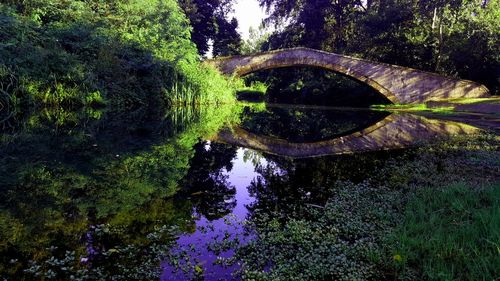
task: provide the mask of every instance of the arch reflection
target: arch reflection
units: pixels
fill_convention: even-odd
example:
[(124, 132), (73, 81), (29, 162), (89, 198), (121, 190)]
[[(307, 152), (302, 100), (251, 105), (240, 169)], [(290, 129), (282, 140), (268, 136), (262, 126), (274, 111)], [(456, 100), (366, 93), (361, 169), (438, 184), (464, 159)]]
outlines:
[(222, 130), (212, 139), (215, 141), (261, 151), (271, 154), (296, 158), (302, 158), (331, 155), (352, 154), (352, 153), (396, 149), (416, 145), (446, 136), (461, 134), (474, 134), (481, 130), (466, 124), (427, 118), (410, 114), (403, 114), (399, 113), (388, 115), (381, 120), (377, 120), (369, 126), (346, 131), (348, 133), (335, 135), (330, 139), (321, 139), (316, 141), (296, 142), (289, 139), (252, 132), (243, 126), (236, 126)]

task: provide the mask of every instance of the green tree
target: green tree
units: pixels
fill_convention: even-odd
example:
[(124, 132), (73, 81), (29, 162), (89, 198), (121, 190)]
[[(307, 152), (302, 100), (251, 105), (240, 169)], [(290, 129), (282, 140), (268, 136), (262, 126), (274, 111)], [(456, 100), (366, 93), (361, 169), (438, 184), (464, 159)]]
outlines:
[(233, 91), (225, 79), (214, 71), (201, 66), (196, 46), (191, 40), (190, 23), (176, 0), (128, 0), (124, 1), (96, 0), (81, 1), (73, 0), (25, 0), (21, 1), (0, 1), (0, 101), (8, 106), (9, 113), (0, 120), (12, 120), (11, 116), (21, 115), (30, 109), (44, 106), (74, 108), (94, 105), (98, 103), (116, 109), (143, 107), (154, 107), (156, 111), (177, 104), (234, 102)]
[(362, 3), (358, 0), (341, 0), (337, 1), (321, 0), (260, 0), (260, 4), (272, 13), (266, 21), (269, 24), (281, 25), (288, 22), (289, 24), (283, 32), (293, 36), (286, 36), (286, 41), (283, 43), (288, 46), (303, 46), (331, 51), (340, 52), (344, 49), (350, 36), (349, 32), (352, 31), (355, 17), (362, 11)]
[(210, 49), (210, 41), (213, 45), (213, 52), (214, 56), (223, 55), (227, 55), (239, 53), (241, 43), (241, 39), (236, 30), (238, 26), (237, 20), (234, 18), (228, 20), (228, 15), (232, 10), (232, 0), (179, 0), (180, 4), (190, 21), (192, 26), (192, 39), (198, 48), (200, 55), (204, 55), (208, 53)]
[(217, 33), (213, 41), (213, 56), (223, 56), (239, 54), (241, 47), (241, 37), (237, 31), (238, 23), (234, 17), (229, 23), (226, 19), (221, 18), (217, 18)]
[(266, 24), (274, 24), (282, 27), (271, 36), (261, 49), (274, 49), (288, 47), (303, 46), (363, 57), (374, 60), (426, 70), (477, 81), (488, 86), (493, 93), (498, 93), (499, 88), (500, 54), (500, 45), (498, 29), (500, 25), (500, 2), (496, 0), (473, 0), (435, 1), (413, 0), (371, 0), (367, 1), (347, 0), (332, 1), (314, 0), (260, 0), (260, 4), (270, 12), (270, 16), (265, 20)]
[(243, 42), (242, 46), (241, 51), (243, 54), (247, 54), (259, 52), (262, 48), (263, 44), (269, 39), (270, 33), (266, 32), (265, 27), (262, 25), (257, 29), (253, 27), (250, 27), (249, 32), (249, 38)]

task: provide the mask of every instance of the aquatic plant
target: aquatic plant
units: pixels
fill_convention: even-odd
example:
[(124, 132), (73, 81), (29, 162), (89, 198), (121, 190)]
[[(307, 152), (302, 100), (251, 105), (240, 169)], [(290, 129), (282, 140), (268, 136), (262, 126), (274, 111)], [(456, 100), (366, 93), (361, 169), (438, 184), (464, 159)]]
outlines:
[[(343, 167), (325, 159), (325, 166), (336, 172), (327, 173), (329, 180), (316, 178), (314, 182), (300, 181), (293, 175), (304, 168), (300, 165), (276, 159), (281, 167), (288, 167), (288, 172), (273, 173), (274, 168), (263, 168), (263, 179), (255, 181), (251, 190), (259, 198), (255, 205), (250, 207), (252, 213), (249, 225), (257, 237), (251, 244), (238, 246), (238, 257), (222, 261), (230, 264), (239, 261), (244, 264), (240, 273), (244, 280), (424, 280), (488, 280), (498, 275), (498, 233), (497, 229), (498, 181), (500, 177), (500, 154), (498, 150), (498, 137), (486, 134), (472, 136), (458, 136), (442, 141), (390, 154), (387, 158), (372, 154), (373, 160), (350, 158), (350, 161), (366, 161), (372, 165), (371, 169), (364, 171), (364, 181), (358, 184), (342, 181), (335, 181), (336, 173), (342, 175)], [(314, 198), (307, 190), (316, 185)]]
[(331, 196), (323, 206), (310, 205), (305, 207), (299, 217), (291, 216), (282, 221), (271, 214), (262, 215), (252, 223), (256, 226), (257, 239), (249, 244), (242, 247), (238, 252), (238, 258), (243, 260), (242, 276), (246, 280), (378, 280), (384, 275), (379, 264), (383, 258), (383, 238), (398, 221), (398, 213), (393, 211), (398, 208), (400, 200), (400, 193), (378, 187), (372, 187), (368, 183), (354, 184), (344, 182), (329, 188)]

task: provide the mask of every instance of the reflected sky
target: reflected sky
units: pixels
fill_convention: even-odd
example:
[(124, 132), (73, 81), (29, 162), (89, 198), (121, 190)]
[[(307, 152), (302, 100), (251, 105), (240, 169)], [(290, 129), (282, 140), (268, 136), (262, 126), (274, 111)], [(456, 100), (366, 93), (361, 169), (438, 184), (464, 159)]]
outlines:
[[(236, 191), (233, 198), (225, 199), (227, 203), (234, 202), (231, 213), (221, 218), (210, 220), (193, 208), (193, 215), (196, 225), (196, 232), (182, 235), (177, 239), (175, 247), (172, 251), (173, 255), (178, 255), (182, 257), (187, 257), (188, 261), (182, 260), (177, 267), (168, 262), (163, 262), (163, 273), (161, 279), (166, 281), (183, 280), (191, 280), (197, 276), (188, 264), (195, 265), (202, 269), (206, 280), (232, 280), (232, 274), (238, 269), (237, 265), (223, 267), (217, 261), (221, 258), (231, 258), (234, 253), (233, 247), (221, 249), (217, 244), (232, 243), (236, 240), (242, 245), (251, 239), (251, 235), (245, 228), (245, 221), (248, 215), (248, 207), (255, 202), (255, 197), (250, 195), (248, 188), (259, 175), (256, 167), (268, 166), (269, 162), (254, 151), (238, 147), (236, 156), (231, 160), (232, 166), (230, 171), (223, 169), (221, 173), (227, 177), (227, 182), (234, 186)], [(211, 151), (211, 144), (209, 141), (204, 147), (207, 151)], [(203, 196), (203, 194), (191, 194), (191, 196)], [(203, 193), (208, 193), (211, 191), (206, 189)], [(181, 269), (186, 267), (186, 272)]]

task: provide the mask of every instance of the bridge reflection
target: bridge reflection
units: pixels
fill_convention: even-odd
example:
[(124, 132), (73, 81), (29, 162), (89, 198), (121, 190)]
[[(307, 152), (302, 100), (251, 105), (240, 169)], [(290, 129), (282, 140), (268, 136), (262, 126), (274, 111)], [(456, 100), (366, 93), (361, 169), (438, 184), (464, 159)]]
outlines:
[(451, 135), (479, 133), (480, 129), (466, 124), (427, 118), (415, 115), (398, 113), (390, 115), (368, 127), (352, 133), (331, 139), (311, 142), (293, 142), (289, 140), (251, 132), (239, 126), (223, 129), (211, 140), (214, 141), (262, 151), (271, 154), (296, 158), (301, 158), (332, 155), (350, 154), (359, 152), (363, 152), (395, 149), (413, 146)]

